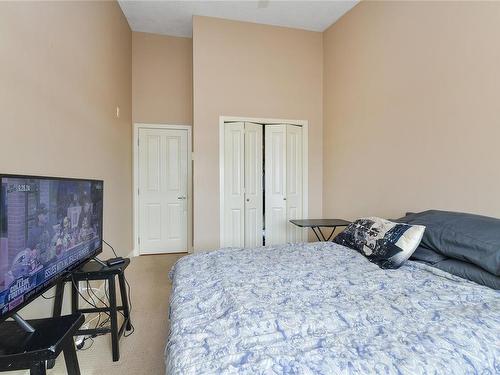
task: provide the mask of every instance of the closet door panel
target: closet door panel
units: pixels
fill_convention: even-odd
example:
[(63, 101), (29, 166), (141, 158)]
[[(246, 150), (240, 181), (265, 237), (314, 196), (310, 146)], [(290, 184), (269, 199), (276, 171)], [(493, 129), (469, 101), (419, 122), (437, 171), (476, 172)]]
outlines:
[(249, 247), (262, 246), (263, 242), (263, 183), (262, 179), (263, 173), (263, 152), (262, 154), (263, 129), (263, 125), (246, 122), (245, 125), (245, 237), (245, 247)]
[(286, 147), (286, 209), (287, 215), (286, 219), (287, 231), (287, 242), (302, 242), (304, 230), (290, 223), (290, 219), (303, 219), (303, 172), (302, 127), (291, 125), (287, 125), (286, 140), (287, 140)]
[(244, 239), (245, 235), (244, 222), (244, 185), (245, 181), (244, 168), (244, 131), (244, 122), (225, 124), (224, 135), (225, 141), (224, 158), (224, 237), (220, 246), (230, 246), (241, 247), (245, 246)]
[(286, 125), (267, 125), (265, 128), (265, 223), (266, 245), (285, 244), (287, 240), (286, 205), (286, 160), (287, 156), (286, 149)]

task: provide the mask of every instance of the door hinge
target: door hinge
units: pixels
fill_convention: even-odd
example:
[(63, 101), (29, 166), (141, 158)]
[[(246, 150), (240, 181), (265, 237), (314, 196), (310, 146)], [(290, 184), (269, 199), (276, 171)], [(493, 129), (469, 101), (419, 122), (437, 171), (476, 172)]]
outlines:
[(138, 244), (140, 245), (141, 240), (139, 236), (138, 239)]

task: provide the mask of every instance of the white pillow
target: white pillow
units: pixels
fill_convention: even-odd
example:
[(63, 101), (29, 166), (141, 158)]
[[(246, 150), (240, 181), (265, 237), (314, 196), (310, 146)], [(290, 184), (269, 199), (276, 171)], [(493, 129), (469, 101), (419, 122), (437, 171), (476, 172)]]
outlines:
[(395, 223), (388, 220), (376, 217), (366, 217), (358, 219), (352, 223), (334, 239), (334, 242), (356, 250), (365, 256), (372, 262), (377, 264), (382, 268), (398, 268), (409, 258), (419, 245), (422, 239), (426, 226)]

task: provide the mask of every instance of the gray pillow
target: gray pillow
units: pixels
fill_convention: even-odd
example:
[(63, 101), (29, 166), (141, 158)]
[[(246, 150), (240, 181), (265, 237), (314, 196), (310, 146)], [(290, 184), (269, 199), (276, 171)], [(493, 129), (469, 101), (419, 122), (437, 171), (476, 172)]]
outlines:
[(422, 261), (432, 265), (447, 259), (450, 259), (445, 256), (432, 250), (419, 246), (411, 256), (409, 259)]
[(460, 277), (494, 289), (499, 290), (500, 288), (500, 277), (494, 275), (486, 271), (479, 267), (472, 264), (455, 259), (449, 259), (430, 265), (444, 271)]
[(396, 221), (412, 225), (424, 225), (426, 229), (420, 246), (422, 246), (435, 251), (449, 257), (472, 263), (495, 275), (500, 277), (500, 219), (470, 214), (444, 211), (431, 210), (418, 213), (410, 214)]
[(419, 246), (412, 255), (410, 259), (415, 261), (422, 262), (449, 273), (485, 286), (498, 290), (500, 290), (500, 277), (494, 275), (473, 264), (455, 259), (447, 258), (443, 255), (432, 250)]

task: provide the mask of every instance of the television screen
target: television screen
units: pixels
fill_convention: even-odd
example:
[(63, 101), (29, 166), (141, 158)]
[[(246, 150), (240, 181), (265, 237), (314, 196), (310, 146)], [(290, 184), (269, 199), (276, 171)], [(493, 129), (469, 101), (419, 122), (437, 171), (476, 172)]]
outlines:
[(65, 276), (67, 272), (79, 266), (102, 250), (103, 194), (103, 181), (21, 176), (0, 175), (0, 321), (6, 318), (52, 286), (60, 277)]

